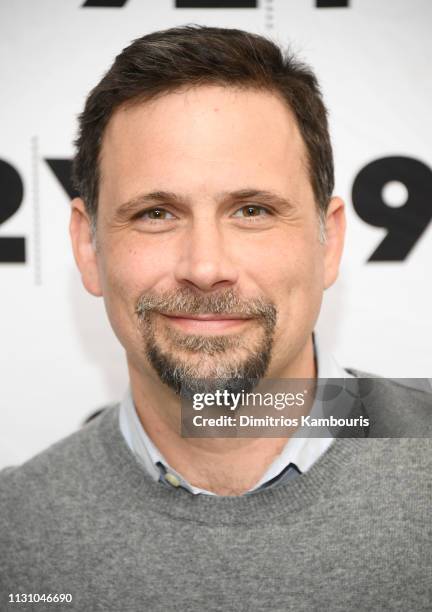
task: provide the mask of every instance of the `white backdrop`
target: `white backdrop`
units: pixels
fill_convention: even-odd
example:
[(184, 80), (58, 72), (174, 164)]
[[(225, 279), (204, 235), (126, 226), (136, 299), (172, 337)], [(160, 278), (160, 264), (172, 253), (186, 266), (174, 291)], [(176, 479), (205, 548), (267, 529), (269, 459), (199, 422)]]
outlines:
[[(256, 8), (201, 8), (177, 8), (175, 0), (126, 0), (115, 6), (84, 6), (84, 0), (0, 0), (1, 97), (0, 138), (0, 283), (1, 307), (0, 330), (0, 466), (21, 462), (79, 427), (85, 417), (104, 403), (121, 399), (128, 381), (123, 352), (109, 325), (102, 301), (85, 293), (72, 257), (68, 232), (69, 210), (67, 192), (46, 160), (67, 160), (72, 157), (77, 115), (82, 109), (85, 97), (113, 61), (114, 56), (133, 39), (154, 30), (189, 23), (243, 28), (270, 36), (283, 45), (288, 43), (317, 71), (329, 109), (336, 168), (336, 192), (347, 204), (348, 228), (345, 253), (338, 283), (326, 293), (317, 330), (323, 345), (344, 365), (391, 377), (431, 377), (432, 306), (431, 291), (432, 232), (427, 216), (432, 213), (432, 128), (430, 118), (432, 103), (432, 3), (428, 0), (351, 0), (346, 7), (323, 8), (318, 0), (259, 0)], [(370, 173), (362, 175), (370, 193), (364, 187), (356, 204), (351, 192), (356, 178), (368, 164), (388, 157), (413, 158), (422, 169), (417, 175), (409, 159), (398, 162), (395, 176), (380, 162), (378, 173), (388, 184), (383, 195), (384, 225), (391, 228), (390, 252), (378, 261), (368, 261), (389, 230), (371, 225), (369, 214), (376, 218), (373, 190), (379, 195), (382, 187)], [(399, 254), (405, 233), (412, 236), (413, 247)], [(117, 4), (113, 1), (93, 0), (93, 4)]]

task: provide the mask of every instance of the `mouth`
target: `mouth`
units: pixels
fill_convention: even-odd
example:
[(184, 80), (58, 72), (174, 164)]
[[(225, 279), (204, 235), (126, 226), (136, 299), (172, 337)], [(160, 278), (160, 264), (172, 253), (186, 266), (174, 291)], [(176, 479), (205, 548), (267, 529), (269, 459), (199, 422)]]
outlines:
[(177, 328), (187, 333), (202, 334), (222, 334), (244, 326), (254, 318), (238, 314), (180, 314), (167, 314), (160, 312), (158, 314), (167, 322)]

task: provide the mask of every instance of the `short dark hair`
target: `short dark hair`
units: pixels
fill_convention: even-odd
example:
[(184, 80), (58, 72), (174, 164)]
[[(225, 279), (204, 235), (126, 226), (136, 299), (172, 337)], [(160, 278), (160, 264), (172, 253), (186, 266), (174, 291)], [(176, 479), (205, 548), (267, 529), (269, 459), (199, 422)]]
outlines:
[(79, 117), (79, 133), (75, 143), (77, 149), (73, 165), (73, 179), (75, 188), (83, 199), (94, 230), (96, 226), (100, 152), (104, 131), (113, 112), (120, 106), (128, 102), (143, 102), (179, 89), (210, 84), (271, 91), (282, 96), (294, 114), (306, 147), (309, 174), (319, 214), (325, 213), (334, 187), (333, 154), (328, 130), (327, 113), (317, 79), (311, 68), (297, 58), (288, 50), (284, 52), (276, 44), (262, 36), (241, 30), (202, 26), (193, 24), (154, 32), (136, 39), (117, 56), (111, 67), (87, 97), (84, 110)]

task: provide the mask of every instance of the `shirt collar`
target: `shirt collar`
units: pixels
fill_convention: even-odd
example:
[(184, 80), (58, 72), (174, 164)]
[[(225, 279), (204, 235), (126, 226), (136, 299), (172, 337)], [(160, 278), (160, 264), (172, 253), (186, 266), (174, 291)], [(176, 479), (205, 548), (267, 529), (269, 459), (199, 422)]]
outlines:
[[(306, 472), (319, 457), (329, 448), (333, 441), (333, 437), (313, 438), (301, 437), (295, 434), (287, 441), (279, 456), (278, 455), (255, 486), (254, 489), (259, 487), (279, 473), (290, 462), (294, 463), (302, 473)], [(317, 369), (317, 378), (324, 379), (330, 379), (335, 378), (340, 379), (353, 377), (340, 366), (332, 354), (325, 350), (314, 331), (313, 335), (314, 351)], [(316, 401), (313, 406), (311, 412), (315, 416), (319, 416), (322, 414), (321, 403)]]
[[(129, 385), (120, 404), (119, 421), (121, 431), (129, 447), (145, 470), (151, 475), (154, 480), (159, 480), (161, 476), (161, 467), (163, 472), (167, 472), (172, 476), (171, 481), (176, 486), (182, 486), (194, 494), (201, 493), (215, 495), (214, 493), (194, 486), (189, 483), (175, 470), (171, 467), (146, 432), (137, 414)], [(273, 479), (292, 463), (302, 472), (307, 471), (311, 466), (331, 445), (333, 438), (311, 438), (299, 437), (294, 434), (287, 442), (282, 451), (273, 461), (259, 481), (250, 491), (254, 491)], [(347, 371), (342, 369), (332, 355), (323, 348), (314, 331), (313, 336), (314, 350), (317, 368), (317, 377), (321, 379), (342, 378), (353, 377)], [(320, 402), (315, 402), (311, 412), (318, 415), (320, 411)]]

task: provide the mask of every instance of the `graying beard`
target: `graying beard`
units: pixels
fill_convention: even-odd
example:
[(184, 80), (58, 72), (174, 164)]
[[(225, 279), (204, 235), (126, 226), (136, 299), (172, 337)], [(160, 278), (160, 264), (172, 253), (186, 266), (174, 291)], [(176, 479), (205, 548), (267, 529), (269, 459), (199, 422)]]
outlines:
[(148, 338), (146, 355), (162, 382), (171, 388), (176, 393), (188, 397), (197, 392), (213, 392), (217, 389), (227, 389), (233, 392), (240, 391), (250, 391), (265, 374), (270, 360), (272, 344), (272, 336), (267, 336), (257, 355), (254, 355), (241, 364), (231, 364), (217, 363), (212, 366), (212, 370), (204, 378), (194, 365), (175, 362), (168, 356), (161, 352), (154, 341), (154, 337)]
[(189, 335), (184, 335), (173, 330), (170, 334), (170, 339), (174, 342), (176, 347), (181, 348), (190, 352), (199, 352), (205, 355), (210, 355), (210, 356), (226, 352), (227, 350), (239, 347), (240, 343), (238, 337), (211, 336)]
[[(172, 294), (163, 294), (158, 296), (144, 295), (137, 301), (136, 312), (146, 347), (146, 356), (161, 380), (177, 393), (185, 394), (219, 388), (231, 388), (252, 389), (259, 378), (263, 377), (270, 361), (274, 327), (276, 322), (276, 307), (259, 299), (242, 302), (231, 289), (223, 293), (200, 296), (192, 293), (190, 289), (182, 288)], [(213, 363), (204, 381), (196, 365), (185, 364), (160, 351), (155, 338), (151, 315), (154, 310), (168, 313), (211, 314), (227, 314), (234, 313), (261, 319), (265, 336), (257, 352), (241, 363), (229, 363), (224, 359), (218, 363)], [(199, 355), (213, 356), (244, 347), (241, 336), (207, 336), (182, 334), (176, 330), (170, 330), (169, 340), (174, 342), (174, 346)]]
[(170, 313), (179, 312), (191, 314), (227, 314), (234, 313), (252, 317), (259, 317), (271, 322), (272, 326), (275, 324), (276, 314), (275, 307), (266, 303), (262, 300), (258, 298), (247, 302), (241, 301), (232, 289), (226, 291), (222, 294), (212, 294), (199, 296), (187, 288), (180, 288), (174, 294), (170, 293), (159, 294), (158, 296), (146, 294), (140, 297), (136, 306), (136, 313), (140, 319), (145, 318), (151, 310)]

